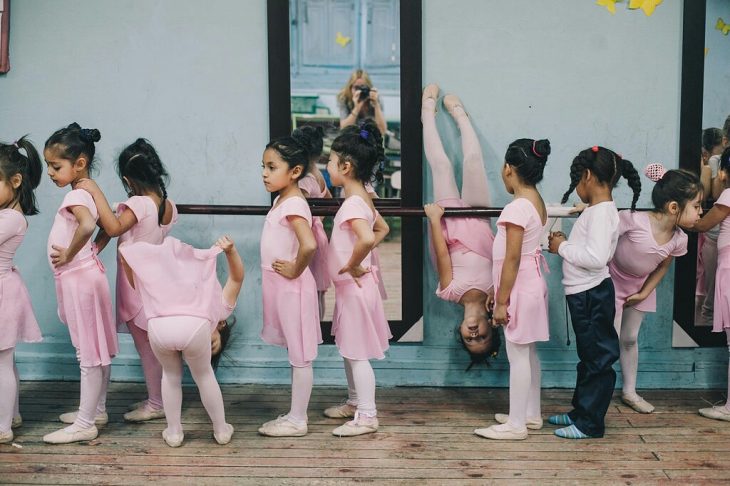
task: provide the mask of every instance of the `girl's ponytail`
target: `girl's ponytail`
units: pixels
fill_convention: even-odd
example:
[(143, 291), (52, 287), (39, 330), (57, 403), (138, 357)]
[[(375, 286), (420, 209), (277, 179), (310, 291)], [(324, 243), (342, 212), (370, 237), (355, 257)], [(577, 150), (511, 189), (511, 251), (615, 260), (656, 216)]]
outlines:
[(616, 155), (621, 165), (621, 175), (626, 179), (629, 186), (633, 192), (633, 196), (631, 206), (632, 211), (636, 209), (636, 204), (639, 198), (641, 191), (641, 182), (639, 174), (631, 162)]
[(32, 143), (24, 136), (17, 141), (8, 145), (0, 145), (0, 172), (4, 179), (8, 180), (18, 174), (22, 177), (22, 181), (16, 192), (16, 198), (24, 215), (34, 215), (38, 213), (37, 205), (34, 190), (39, 185), (42, 174), (42, 165), (40, 157)]

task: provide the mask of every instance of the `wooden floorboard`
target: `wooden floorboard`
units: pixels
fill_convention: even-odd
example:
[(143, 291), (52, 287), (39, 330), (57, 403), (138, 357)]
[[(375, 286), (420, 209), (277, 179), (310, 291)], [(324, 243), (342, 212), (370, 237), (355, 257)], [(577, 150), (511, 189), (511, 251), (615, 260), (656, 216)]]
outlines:
[[(339, 388), (315, 388), (310, 405), (310, 432), (306, 437), (273, 439), (257, 436), (257, 426), (288, 409), (289, 391), (286, 387), (247, 385), (223, 386), (228, 421), (237, 429), (232, 443), (221, 447), (212, 440), (210, 424), (194, 388), (185, 388), (183, 418), (187, 438), (182, 448), (167, 448), (160, 435), (165, 426), (164, 419), (141, 424), (125, 424), (121, 417), (129, 403), (143, 398), (144, 389), (140, 384), (114, 383), (110, 388), (107, 405), (111, 420), (94, 442), (55, 446), (42, 444), (42, 436), (60, 427), (57, 414), (74, 409), (78, 400), (78, 383), (30, 382), (21, 385), (21, 409), (25, 424), (16, 431), (15, 445), (0, 445), (0, 484), (146, 484), (154, 481), (156, 485), (180, 484), (213, 485), (239, 484), (326, 485), (358, 483), (399, 485), (474, 484), (662, 484), (675, 481), (690, 484), (730, 483), (730, 422), (711, 421), (697, 415), (697, 409), (722, 398), (720, 391), (647, 391), (643, 395), (658, 408), (654, 414), (638, 415), (615, 398), (608, 412), (606, 437), (575, 442), (554, 437), (551, 425), (532, 432), (526, 441), (487, 441), (472, 434), (473, 428), (493, 424), (492, 414), (509, 410), (506, 389), (406, 388), (378, 389), (380, 431), (373, 435), (349, 439), (332, 437), (331, 430), (341, 422), (321, 416), (322, 408), (340, 402), (345, 391)], [(570, 390), (543, 390), (543, 416), (568, 410), (571, 394)]]

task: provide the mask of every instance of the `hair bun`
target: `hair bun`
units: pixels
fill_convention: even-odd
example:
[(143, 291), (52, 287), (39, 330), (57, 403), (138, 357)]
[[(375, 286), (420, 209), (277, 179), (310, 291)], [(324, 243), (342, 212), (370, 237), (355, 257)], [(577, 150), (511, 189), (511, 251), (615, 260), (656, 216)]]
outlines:
[(547, 158), (551, 152), (551, 148), (549, 140), (545, 139), (537, 140), (533, 144), (535, 155), (541, 158)]
[(652, 163), (645, 168), (644, 173), (648, 179), (654, 182), (660, 181), (667, 172), (666, 168), (660, 163)]
[(94, 143), (99, 141), (101, 137), (98, 129), (92, 129), (80, 128), (80, 138), (84, 141), (91, 143)]

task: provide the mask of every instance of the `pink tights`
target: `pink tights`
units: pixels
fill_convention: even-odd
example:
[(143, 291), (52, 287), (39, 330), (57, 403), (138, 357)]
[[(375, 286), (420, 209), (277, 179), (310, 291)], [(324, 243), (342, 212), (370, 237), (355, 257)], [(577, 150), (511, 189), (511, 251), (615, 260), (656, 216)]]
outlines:
[(376, 386), (374, 372), (368, 360), (353, 360), (344, 358), (344, 363), (348, 386), (348, 398), (347, 403), (356, 407), (360, 415), (371, 417), (375, 417), (377, 413), (375, 401), (375, 392)]
[(172, 316), (150, 319), (148, 323), (148, 331), (152, 350), (162, 366), (162, 398), (168, 426), (168, 432), (173, 435), (183, 434), (183, 430), (181, 422), (183, 358), (187, 364), (200, 393), (201, 400), (213, 424), (215, 434), (224, 434), (229, 430), (226, 423), (222, 394), (211, 364), (211, 330), (208, 320), (190, 316)]
[(0, 394), (0, 433), (6, 433), (10, 431), (13, 417), (19, 415), (19, 379), (17, 369), (14, 358), (14, 347), (0, 351), (0, 390), (3, 390)]
[(128, 327), (136, 348), (140, 357), (148, 395), (147, 402), (149, 408), (157, 410), (162, 408), (162, 393), (161, 389), (162, 375), (162, 367), (152, 350), (147, 331), (137, 326), (133, 321), (129, 321)]
[[(486, 172), (479, 141), (468, 117), (462, 108), (456, 108), (454, 118), (461, 132), (463, 159), (463, 166), (461, 198), (468, 206), (491, 206)], [(457, 186), (452, 163), (445, 152), (436, 126), (435, 115), (435, 100), (429, 98), (423, 102), (422, 111), (423, 132), (425, 152), (432, 174), (434, 197), (437, 202), (446, 199), (459, 199), (460, 195)]]

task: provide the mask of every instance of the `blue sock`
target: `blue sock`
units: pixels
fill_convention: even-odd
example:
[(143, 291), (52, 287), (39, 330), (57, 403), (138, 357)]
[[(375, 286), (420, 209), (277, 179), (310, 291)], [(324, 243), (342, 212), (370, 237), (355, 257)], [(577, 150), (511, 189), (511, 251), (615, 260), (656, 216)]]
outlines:
[(553, 415), (548, 418), (548, 422), (553, 425), (559, 425), (566, 426), (571, 425), (575, 422), (570, 418), (568, 414), (559, 414), (557, 415)]
[(567, 427), (555, 430), (554, 433), (558, 437), (570, 439), (586, 439), (591, 437), (581, 432), (574, 424)]

